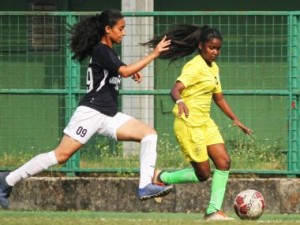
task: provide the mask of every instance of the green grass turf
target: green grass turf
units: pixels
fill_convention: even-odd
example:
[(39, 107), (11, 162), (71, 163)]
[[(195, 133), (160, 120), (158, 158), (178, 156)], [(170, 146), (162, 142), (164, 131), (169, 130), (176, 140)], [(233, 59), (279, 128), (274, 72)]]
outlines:
[(44, 211), (18, 211), (2, 210), (0, 213), (0, 225), (51, 225), (55, 224), (60, 225), (96, 225), (98, 224), (109, 225), (169, 225), (173, 224), (180, 225), (219, 224), (230, 225), (253, 225), (251, 224), (266, 225), (277, 224), (284, 225), (291, 225), (300, 224), (300, 214), (293, 214), (289, 215), (283, 214), (264, 214), (258, 221), (243, 221), (237, 218), (235, 214), (229, 214), (237, 219), (236, 221), (220, 222), (207, 222), (202, 219), (202, 214), (198, 214), (192, 213), (188, 214), (182, 213), (147, 213), (137, 212), (133, 213), (121, 212), (101, 212), (79, 211), (62, 212)]

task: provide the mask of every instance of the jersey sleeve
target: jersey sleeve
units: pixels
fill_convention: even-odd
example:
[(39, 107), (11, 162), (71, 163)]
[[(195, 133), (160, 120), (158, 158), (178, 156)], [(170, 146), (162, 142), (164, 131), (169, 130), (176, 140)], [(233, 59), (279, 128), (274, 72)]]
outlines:
[(216, 81), (216, 86), (213, 92), (214, 93), (221, 93), (222, 91), (222, 87), (219, 74), (219, 68), (215, 63), (216, 71), (215, 79)]
[(177, 81), (179, 81), (184, 84), (185, 88), (186, 87), (190, 86), (194, 84), (199, 81), (198, 80), (197, 77), (199, 73), (198, 68), (193, 65), (188, 63), (183, 68), (180, 75), (177, 79)]
[(94, 49), (94, 53), (93, 56), (97, 62), (99, 62), (102, 67), (114, 73), (118, 73), (119, 68), (123, 65), (125, 65), (119, 58), (117, 54), (111, 49), (107, 46), (102, 45), (104, 44), (100, 44)]
[(218, 78), (218, 84), (217, 84), (215, 89), (214, 89), (213, 93), (221, 93), (222, 92), (222, 88), (220, 80)]

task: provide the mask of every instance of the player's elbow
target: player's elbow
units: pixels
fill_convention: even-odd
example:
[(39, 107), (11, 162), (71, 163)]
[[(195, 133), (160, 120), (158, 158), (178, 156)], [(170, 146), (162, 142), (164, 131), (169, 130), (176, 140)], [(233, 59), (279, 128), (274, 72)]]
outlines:
[(124, 65), (120, 67), (118, 71), (119, 75), (122, 77), (126, 78), (131, 76), (136, 73), (133, 73), (135, 72), (130, 71), (126, 65)]

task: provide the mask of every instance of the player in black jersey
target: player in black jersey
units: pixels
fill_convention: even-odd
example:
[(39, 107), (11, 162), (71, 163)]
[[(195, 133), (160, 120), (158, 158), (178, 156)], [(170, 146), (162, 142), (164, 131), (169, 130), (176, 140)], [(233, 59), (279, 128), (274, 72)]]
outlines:
[(120, 44), (125, 34), (125, 21), (123, 16), (119, 10), (104, 10), (101, 14), (85, 18), (73, 26), (70, 31), (71, 35), (70, 46), (73, 53), (72, 59), (77, 60), (80, 62), (89, 57), (90, 59), (87, 71), (87, 93), (82, 99), (64, 131), (64, 135), (59, 145), (51, 152), (40, 154), (36, 156), (22, 166), (11, 172), (4, 172), (0, 173), (0, 205), (5, 208), (9, 205), (8, 199), (13, 186), (19, 181), (28, 177), (35, 175), (51, 166), (64, 163), (90, 139), (95, 133), (114, 138), (119, 141), (136, 141), (141, 143), (140, 170), (140, 178), (139, 187), (137, 192), (139, 199), (144, 200), (155, 197), (164, 196), (173, 190), (173, 186), (161, 186), (152, 184), (152, 180), (156, 158), (157, 134), (155, 130), (141, 121), (123, 113), (117, 111), (117, 103), (119, 89), (122, 78), (132, 77), (136, 82), (141, 82), (142, 76), (139, 72), (163, 52), (168, 50), (170, 43), (165, 37), (157, 45), (150, 54), (138, 61), (129, 65), (123, 63), (113, 49), (113, 44)]

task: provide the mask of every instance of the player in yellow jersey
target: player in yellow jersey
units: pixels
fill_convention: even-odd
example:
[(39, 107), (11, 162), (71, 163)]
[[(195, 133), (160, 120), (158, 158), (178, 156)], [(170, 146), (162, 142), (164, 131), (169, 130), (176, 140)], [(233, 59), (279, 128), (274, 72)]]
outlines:
[[(175, 60), (193, 53), (197, 50), (199, 54), (185, 64), (171, 91), (171, 96), (176, 104), (173, 110), (175, 116), (174, 127), (175, 134), (183, 153), (185, 157), (191, 164), (193, 168), (184, 169), (173, 172), (169, 172), (156, 170), (153, 182), (159, 184), (171, 184), (193, 182), (202, 182), (209, 179), (211, 172), (209, 161), (209, 157), (215, 166), (212, 182), (210, 201), (204, 216), (204, 220), (233, 220), (222, 212), (221, 209), (225, 193), (230, 167), (230, 158), (221, 135), (217, 126), (210, 116), (211, 103), (212, 99), (220, 109), (232, 120), (234, 125), (242, 129), (245, 134), (251, 134), (252, 130), (242, 124), (234, 113), (222, 94), (222, 89), (219, 74), (219, 69), (215, 61), (220, 54), (222, 43), (222, 36), (219, 30), (207, 26), (201, 27), (190, 25), (182, 25), (164, 34), (172, 41), (169, 50), (163, 53), (159, 58)], [(159, 43), (163, 35), (148, 41), (145, 45), (152, 47)]]

